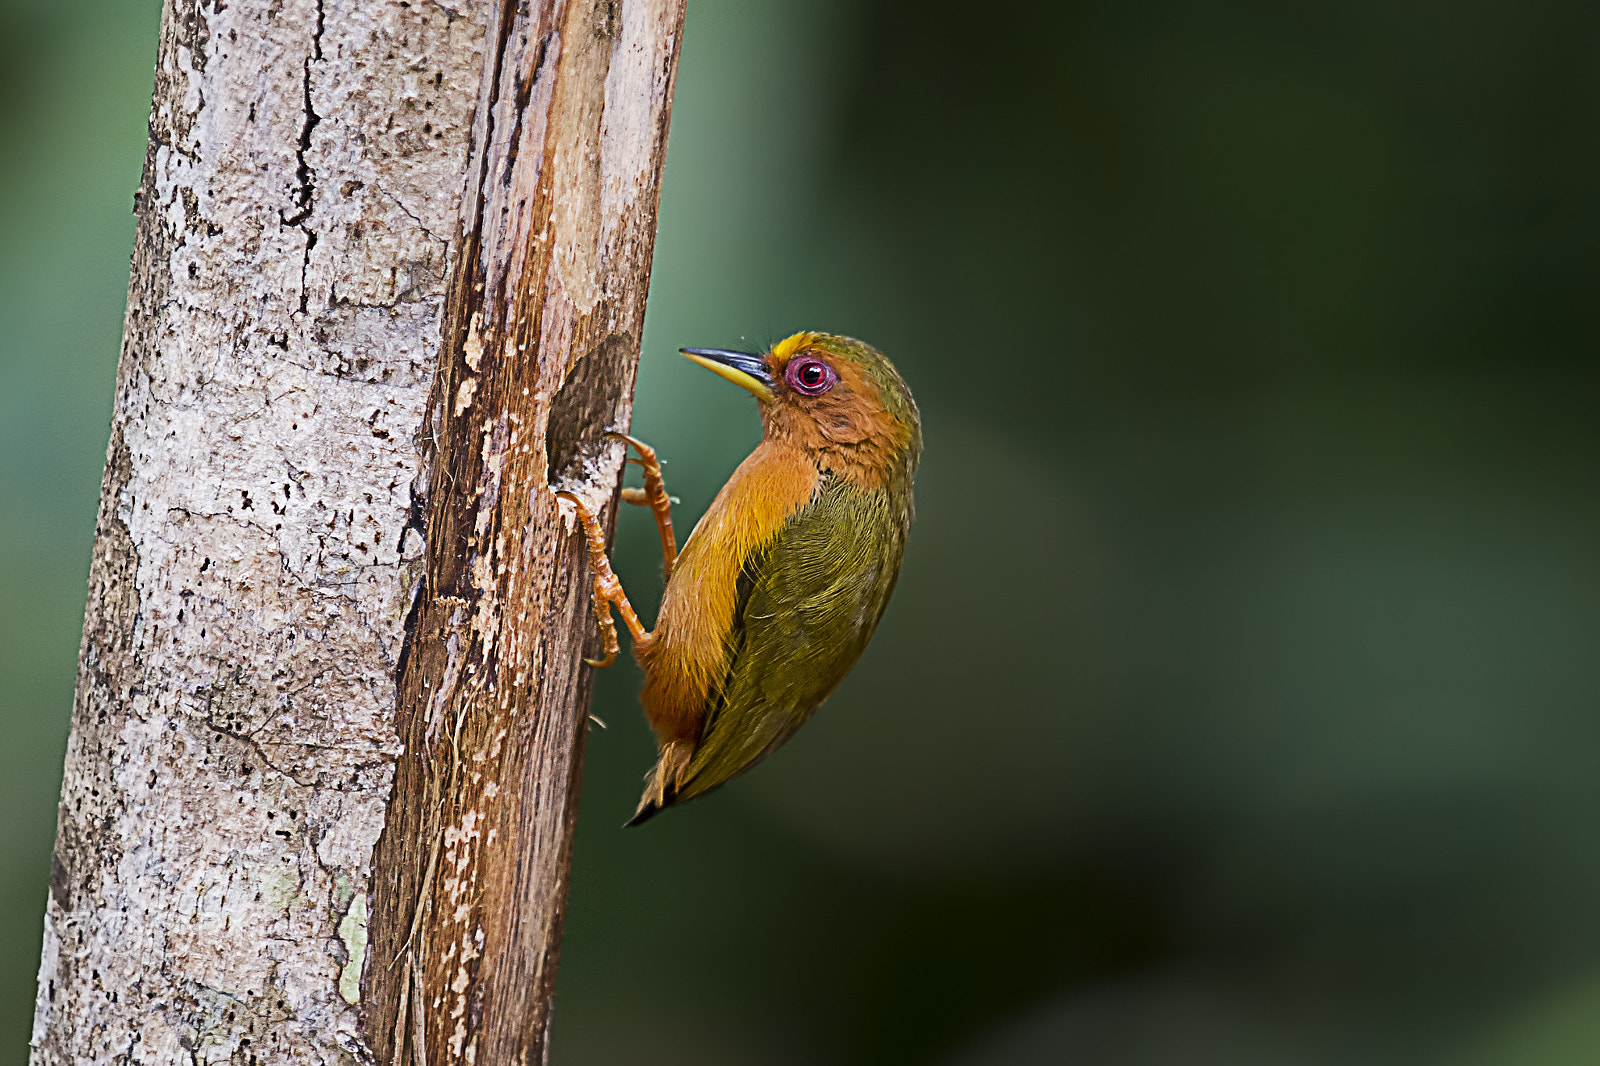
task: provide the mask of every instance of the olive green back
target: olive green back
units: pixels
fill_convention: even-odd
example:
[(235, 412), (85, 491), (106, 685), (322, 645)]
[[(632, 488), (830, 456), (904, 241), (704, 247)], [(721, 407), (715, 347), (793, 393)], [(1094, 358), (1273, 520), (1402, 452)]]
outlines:
[(769, 546), (746, 562), (743, 600), (736, 614), (733, 659), (725, 682), (709, 710), (704, 735), (675, 798), (679, 802), (707, 792), (754, 765), (789, 738), (853, 667), (873, 632), (894, 587), (904, 549), (909, 513), (909, 495), (861, 491), (839, 478), (830, 478), (812, 503), (795, 515)]

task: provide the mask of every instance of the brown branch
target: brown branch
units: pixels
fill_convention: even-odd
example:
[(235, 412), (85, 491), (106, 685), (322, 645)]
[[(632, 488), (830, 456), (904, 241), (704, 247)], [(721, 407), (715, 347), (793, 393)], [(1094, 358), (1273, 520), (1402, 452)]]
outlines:
[(503, 4), (491, 19), (473, 153), (429, 414), (426, 570), (401, 658), (396, 727), (405, 746), (375, 861), (370, 947), (363, 994), (368, 1035), (380, 1062), (398, 1062), (409, 1037), (415, 1062), (542, 1062), (561, 932), (591, 675), (581, 660), (592, 629), (581, 540), (564, 521), (549, 486), (555, 481), (609, 507), (621, 468), (621, 447), (603, 432), (627, 425), (641, 333), (670, 103), (683, 15), (682, 0), (624, 4), (602, 0)]

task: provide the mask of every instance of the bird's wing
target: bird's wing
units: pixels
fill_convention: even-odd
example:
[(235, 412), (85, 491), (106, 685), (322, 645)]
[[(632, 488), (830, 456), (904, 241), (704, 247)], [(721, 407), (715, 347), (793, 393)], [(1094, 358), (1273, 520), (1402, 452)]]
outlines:
[(731, 642), (733, 652), (727, 676), (709, 706), (703, 733), (675, 798), (680, 801), (706, 792), (749, 768), (783, 743), (845, 677), (866, 645), (892, 592), (904, 549), (906, 521), (886, 494), (861, 490), (839, 478), (831, 478), (812, 502), (789, 520), (774, 540), (746, 560)]

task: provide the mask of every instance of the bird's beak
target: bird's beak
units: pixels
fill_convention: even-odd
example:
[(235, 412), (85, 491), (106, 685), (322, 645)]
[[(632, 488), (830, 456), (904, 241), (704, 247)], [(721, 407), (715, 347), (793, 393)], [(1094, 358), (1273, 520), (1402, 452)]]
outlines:
[(763, 403), (770, 403), (773, 399), (774, 383), (761, 355), (717, 349), (686, 349), (680, 349), (681, 354), (727, 380), (747, 390)]

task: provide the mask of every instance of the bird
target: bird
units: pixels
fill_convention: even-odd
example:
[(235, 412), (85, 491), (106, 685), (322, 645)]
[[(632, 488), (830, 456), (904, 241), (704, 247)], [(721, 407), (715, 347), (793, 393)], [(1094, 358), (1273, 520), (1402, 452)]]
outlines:
[(612, 606), (628, 629), (645, 678), (640, 698), (659, 751), (630, 826), (641, 824), (664, 809), (704, 795), (754, 766), (789, 739), (846, 677), (870, 640), (895, 587), (913, 517), (913, 481), (923, 444), (918, 409), (902, 376), (881, 352), (858, 339), (818, 332), (800, 332), (759, 353), (703, 348), (680, 348), (681, 354), (751, 393), (759, 404), (762, 440), (733, 472), (678, 553), (659, 459), (649, 445), (616, 431), (644, 476), (644, 488), (621, 490), (624, 502), (652, 507), (660, 535), (667, 579), (654, 630), (645, 630), (608, 561), (603, 529), (584, 501), (569, 492), (556, 493), (574, 506), (586, 539), (593, 583), (593, 606), (605, 652), (589, 664), (609, 667), (619, 653)]

